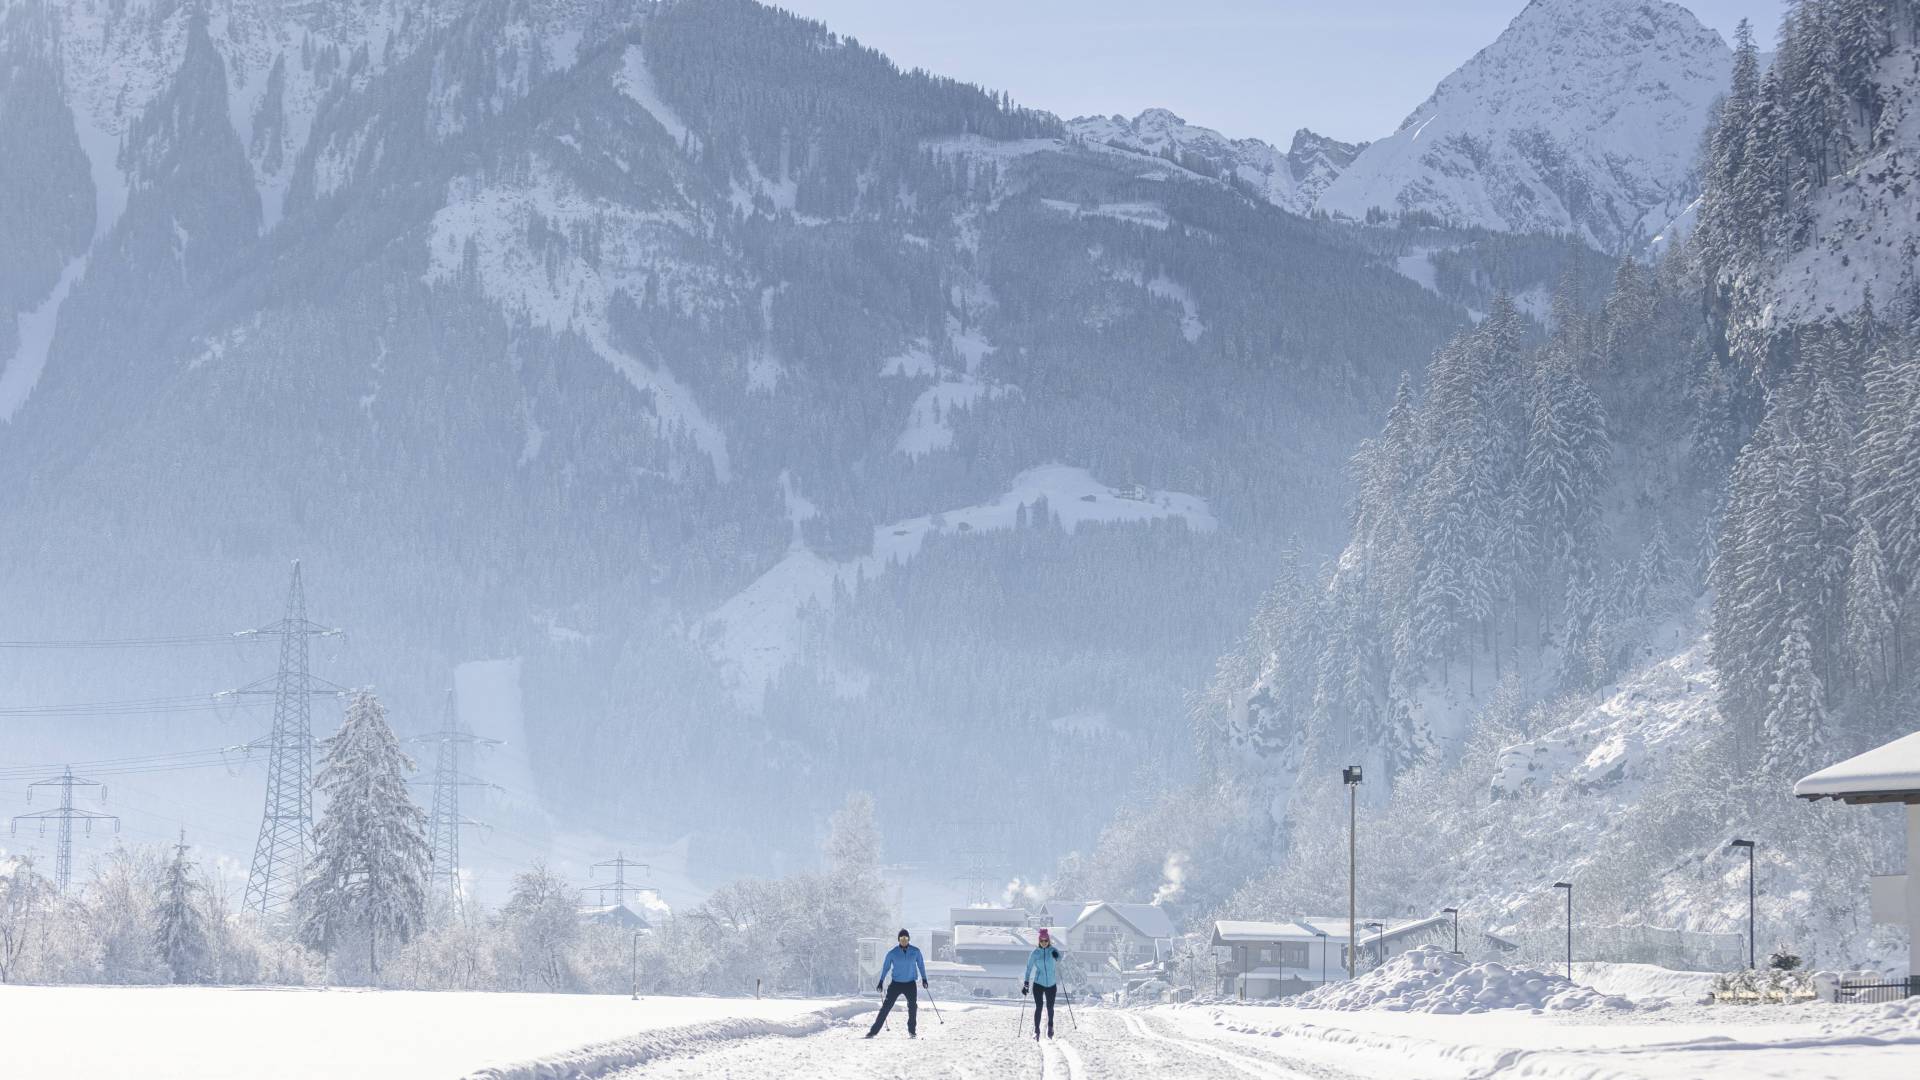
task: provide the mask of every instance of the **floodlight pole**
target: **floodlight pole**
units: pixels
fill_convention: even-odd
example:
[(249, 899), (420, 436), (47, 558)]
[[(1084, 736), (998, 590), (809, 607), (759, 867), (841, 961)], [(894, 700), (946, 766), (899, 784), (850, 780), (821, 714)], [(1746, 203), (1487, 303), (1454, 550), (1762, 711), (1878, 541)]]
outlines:
[(1356, 829), (1357, 823), (1357, 787), (1362, 781), (1362, 768), (1358, 765), (1350, 765), (1342, 769), (1342, 778), (1349, 791), (1350, 801), (1349, 853), (1350, 857), (1349, 876), (1349, 937), (1346, 952), (1349, 979), (1357, 976), (1357, 912), (1356, 895), (1357, 851)]
[(1573, 920), (1572, 907), (1573, 885), (1568, 882), (1555, 882), (1552, 888), (1565, 890), (1566, 900), (1566, 954), (1567, 976), (1570, 982), (1573, 978)]
[(1755, 855), (1756, 841), (1744, 839), (1733, 839), (1729, 845), (1732, 849), (1745, 848), (1749, 859), (1749, 970), (1756, 969), (1756, 916)]

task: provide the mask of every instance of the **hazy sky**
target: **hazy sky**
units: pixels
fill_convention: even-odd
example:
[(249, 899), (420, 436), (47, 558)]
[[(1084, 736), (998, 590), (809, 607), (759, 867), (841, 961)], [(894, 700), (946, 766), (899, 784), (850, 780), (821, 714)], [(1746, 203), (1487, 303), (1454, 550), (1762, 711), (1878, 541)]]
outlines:
[[(883, 51), (904, 67), (921, 67), (1012, 93), (1017, 101), (1068, 117), (1168, 107), (1188, 120), (1237, 136), (1257, 136), (1285, 146), (1300, 125), (1350, 141), (1388, 135), (1444, 76), (1492, 40), (1525, 5), (1525, 0), (771, 0)], [(1739, 18), (1752, 18), (1765, 48), (1780, 17), (1782, 0), (1696, 0), (1685, 5), (1729, 40)]]

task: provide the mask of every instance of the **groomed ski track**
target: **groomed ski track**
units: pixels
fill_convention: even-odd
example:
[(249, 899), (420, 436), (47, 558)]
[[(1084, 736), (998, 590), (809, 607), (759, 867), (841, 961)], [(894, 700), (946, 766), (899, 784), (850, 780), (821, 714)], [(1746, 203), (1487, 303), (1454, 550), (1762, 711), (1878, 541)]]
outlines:
[(1145, 1080), (1176, 1077), (1185, 1080), (1342, 1080), (1359, 1075), (1254, 1050), (1228, 1049), (1178, 1035), (1155, 1023), (1152, 1016), (1127, 1010), (1078, 1008), (1078, 1031), (1061, 1002), (1054, 1040), (1032, 1040), (1029, 1011), (1019, 1017), (1005, 1005), (942, 1004), (943, 1025), (927, 1007), (921, 1009), (918, 1040), (907, 1040), (904, 1013), (896, 1009), (888, 1030), (869, 1042), (863, 1036), (873, 1013), (853, 1017), (801, 1038), (768, 1037), (739, 1040), (706, 1051), (663, 1057), (613, 1075), (624, 1080), (743, 1080), (778, 1077), (794, 1080), (1001, 1080)]

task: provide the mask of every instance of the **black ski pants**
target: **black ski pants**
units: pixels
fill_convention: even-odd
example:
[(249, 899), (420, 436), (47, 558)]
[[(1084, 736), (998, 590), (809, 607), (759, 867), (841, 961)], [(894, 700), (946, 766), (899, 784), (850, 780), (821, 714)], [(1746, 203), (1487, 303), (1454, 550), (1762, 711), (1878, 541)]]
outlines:
[(901, 981), (896, 980), (889, 983), (882, 1006), (869, 1032), (878, 1033), (884, 1025), (890, 1011), (898, 998), (904, 995), (907, 1003), (907, 1026), (910, 1036), (917, 1032), (917, 985), (913, 980)]
[(1034, 1000), (1034, 1030), (1037, 1035), (1040, 1030), (1041, 1013), (1044, 1006), (1046, 1018), (1046, 1029), (1049, 1036), (1053, 1034), (1053, 1019), (1057, 986), (1043, 986), (1036, 984), (1032, 986)]

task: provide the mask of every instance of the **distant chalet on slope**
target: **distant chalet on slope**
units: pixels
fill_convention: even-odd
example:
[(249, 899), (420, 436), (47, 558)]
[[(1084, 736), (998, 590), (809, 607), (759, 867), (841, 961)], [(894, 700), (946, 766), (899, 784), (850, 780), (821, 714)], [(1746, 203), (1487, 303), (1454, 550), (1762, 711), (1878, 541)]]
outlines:
[(1909, 979), (1920, 977), (1920, 922), (1920, 732), (1916, 732), (1807, 776), (1794, 785), (1794, 795), (1810, 800), (1833, 799), (1848, 803), (1906, 803), (1906, 873), (1877, 877), (1873, 882), (1873, 916), (1876, 921), (1906, 926), (1910, 934)]

